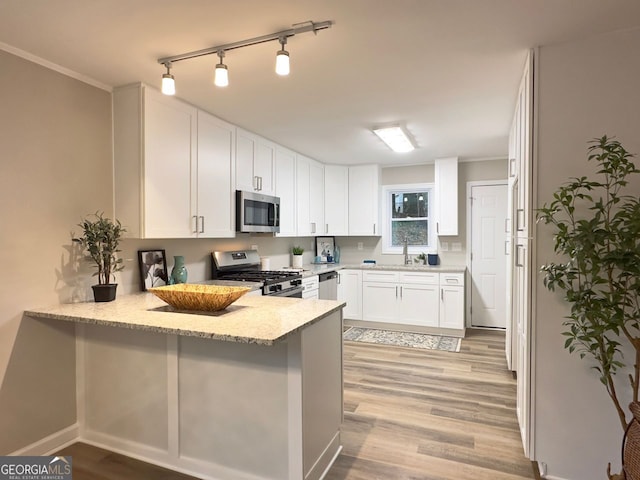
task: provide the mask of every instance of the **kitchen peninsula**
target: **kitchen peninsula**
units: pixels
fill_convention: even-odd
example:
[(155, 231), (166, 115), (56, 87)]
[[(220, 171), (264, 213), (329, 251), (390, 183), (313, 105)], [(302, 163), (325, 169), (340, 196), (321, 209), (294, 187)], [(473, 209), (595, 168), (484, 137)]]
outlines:
[(342, 412), (342, 302), (254, 296), (242, 297), (224, 311), (198, 314), (175, 311), (148, 292), (120, 297), (112, 303), (75, 303), (27, 311), (24, 315), (44, 321), (70, 321), (76, 323), (77, 352), (78, 440), (100, 446), (206, 479), (269, 479), (308, 480), (321, 478), (340, 451), (340, 430)]

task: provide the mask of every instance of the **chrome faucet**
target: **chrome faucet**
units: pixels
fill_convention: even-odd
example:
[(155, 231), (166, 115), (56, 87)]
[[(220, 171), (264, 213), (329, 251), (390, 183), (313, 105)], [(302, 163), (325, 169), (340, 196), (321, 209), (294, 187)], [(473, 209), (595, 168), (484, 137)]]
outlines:
[(404, 238), (403, 246), (404, 264), (407, 265), (411, 264), (411, 260), (408, 253), (408, 238), (406, 235)]

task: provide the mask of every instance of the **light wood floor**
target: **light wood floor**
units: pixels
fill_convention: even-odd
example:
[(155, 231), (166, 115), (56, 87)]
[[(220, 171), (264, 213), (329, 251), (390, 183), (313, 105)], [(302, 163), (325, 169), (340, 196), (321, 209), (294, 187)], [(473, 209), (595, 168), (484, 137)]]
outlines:
[[(345, 412), (342, 439), (344, 448), (325, 480), (518, 480), (535, 478), (531, 464), (523, 455), (515, 414), (516, 385), (504, 359), (504, 334), (497, 331), (468, 331), (459, 353), (433, 351), (345, 342)], [(193, 478), (77, 442), (58, 453), (73, 456), (74, 480), (188, 480)]]
[(515, 411), (516, 385), (512, 375), (507, 369), (504, 351), (504, 333), (495, 331), (468, 330), (459, 353), (412, 349), (345, 342), (345, 412), (342, 438), (344, 449), (325, 480), (518, 480), (535, 478), (532, 465), (524, 456)]

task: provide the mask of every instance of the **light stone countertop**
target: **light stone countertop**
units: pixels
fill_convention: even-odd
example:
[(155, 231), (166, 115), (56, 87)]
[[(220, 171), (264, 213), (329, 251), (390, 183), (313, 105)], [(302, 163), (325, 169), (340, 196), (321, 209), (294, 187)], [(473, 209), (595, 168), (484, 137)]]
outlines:
[(141, 330), (160, 333), (206, 338), (224, 341), (265, 345), (270, 345), (283, 340), (289, 335), (344, 307), (346, 302), (309, 299), (305, 300), (293, 298), (245, 295), (221, 312), (189, 312), (177, 311), (151, 293), (145, 292), (136, 294), (118, 296), (114, 302), (99, 303), (91, 302), (56, 305), (24, 311), (25, 315), (36, 318), (42, 318)]
[(304, 270), (302, 273), (303, 277), (318, 275), (318, 274), (342, 269), (371, 270), (404, 271), (418, 271), (444, 273), (466, 273), (466, 266), (462, 265), (439, 265), (435, 266), (414, 264), (409, 265), (395, 264), (309, 264), (303, 265)]

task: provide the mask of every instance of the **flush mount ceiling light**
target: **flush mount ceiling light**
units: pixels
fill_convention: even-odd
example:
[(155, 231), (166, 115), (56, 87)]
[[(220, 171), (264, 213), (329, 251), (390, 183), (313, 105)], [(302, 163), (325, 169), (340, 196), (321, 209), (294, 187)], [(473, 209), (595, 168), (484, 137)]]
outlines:
[(414, 150), (415, 147), (408, 134), (401, 126), (397, 125), (393, 126), (377, 128), (373, 128), (373, 132), (392, 150), (398, 153), (405, 153)]
[(170, 72), (171, 62), (165, 62), (164, 64), (167, 69), (166, 73), (162, 75), (162, 81), (161, 90), (163, 94), (168, 95), (175, 95), (175, 81), (173, 76)]
[[(292, 25), (293, 28), (249, 39), (168, 57), (159, 58), (157, 62), (167, 67), (167, 73), (162, 75), (162, 92), (168, 95), (175, 95), (175, 78), (168, 72), (173, 63), (203, 56), (215, 54), (219, 55), (220, 61), (216, 66), (214, 83), (218, 86), (228, 86), (228, 68), (222, 61), (225, 53), (231, 50), (278, 40), (282, 48), (277, 52), (276, 61), (276, 74), (281, 75), (289, 75), (289, 54), (284, 48), (287, 42), (287, 38), (303, 33), (312, 32), (317, 35), (317, 31), (331, 28), (333, 21), (325, 21), (317, 23), (308, 21)], [(165, 81), (167, 85), (165, 92)], [(220, 80), (217, 79), (220, 74)]]
[(219, 63), (215, 65), (214, 84), (219, 87), (224, 87), (228, 86), (229, 82), (228, 75), (228, 70), (227, 66), (223, 63), (223, 59), (225, 55), (224, 50), (221, 50), (217, 52), (219, 59)]

